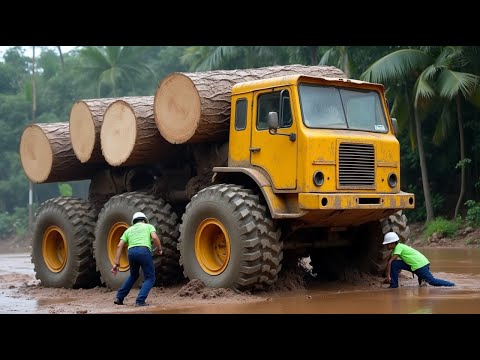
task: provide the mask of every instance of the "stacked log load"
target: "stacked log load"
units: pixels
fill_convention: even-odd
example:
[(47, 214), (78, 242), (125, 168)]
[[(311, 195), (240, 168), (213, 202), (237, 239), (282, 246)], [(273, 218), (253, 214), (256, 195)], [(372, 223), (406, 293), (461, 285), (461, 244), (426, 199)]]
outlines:
[(35, 183), (42, 183), (88, 179), (97, 171), (110, 166), (149, 165), (169, 156), (176, 144), (212, 142), (221, 143), (228, 141), (230, 114), (230, 98), (232, 87), (241, 82), (298, 74), (318, 77), (347, 78), (341, 70), (331, 66), (284, 65), (251, 69), (231, 70), (221, 70), (193, 73), (173, 73), (165, 77), (159, 84), (154, 96), (90, 99), (77, 101), (72, 108), (68, 123), (33, 124), (26, 127), (22, 135), (19, 152), (23, 168), (28, 178)]
[(19, 150), (21, 162), (26, 176), (34, 183), (43, 183), (69, 181), (89, 179), (96, 171), (99, 168), (93, 164), (82, 164), (75, 155), (70, 142), (69, 131), (69, 125), (65, 122), (61, 123), (37, 124), (33, 124), (26, 127), (23, 132), (21, 137)]

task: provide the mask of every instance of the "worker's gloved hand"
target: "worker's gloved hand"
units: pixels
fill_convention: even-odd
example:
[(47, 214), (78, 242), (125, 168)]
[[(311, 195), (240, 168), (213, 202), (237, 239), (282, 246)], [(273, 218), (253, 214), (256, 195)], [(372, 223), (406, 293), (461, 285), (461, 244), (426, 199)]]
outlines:
[(383, 281), (383, 284), (390, 284), (390, 280), (387, 278), (386, 277)]
[(157, 255), (162, 255), (163, 254), (163, 250), (162, 249), (158, 249), (158, 247), (155, 252)]

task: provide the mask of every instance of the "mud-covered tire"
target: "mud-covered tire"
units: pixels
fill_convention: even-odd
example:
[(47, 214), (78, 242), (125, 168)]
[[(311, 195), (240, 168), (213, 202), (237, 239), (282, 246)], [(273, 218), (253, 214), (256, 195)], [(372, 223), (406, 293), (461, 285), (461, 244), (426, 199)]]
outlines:
[(410, 230), (407, 224), (407, 219), (401, 210), (381, 220), (377, 223), (370, 224), (368, 239), (368, 265), (371, 272), (378, 275), (384, 275), (385, 273), (390, 252), (383, 243), (384, 236), (387, 232), (394, 231), (398, 234), (401, 242), (406, 242), (408, 239), (410, 234)]
[[(281, 232), (271, 218), (267, 208), (260, 196), (253, 191), (240, 186), (229, 184), (216, 184), (202, 190), (193, 196), (182, 217), (178, 247), (180, 251), (180, 263), (183, 267), (185, 276), (189, 279), (200, 279), (207, 287), (226, 288), (232, 288), (242, 291), (267, 288), (275, 283), (282, 266), (283, 251), (283, 244), (280, 238)], [(221, 231), (227, 242), (225, 262), (221, 268), (210, 271), (206, 267), (201, 254), (197, 249), (201, 248), (201, 242), (207, 243), (214, 240), (208, 238), (209, 231), (216, 238)]]
[[(178, 218), (170, 206), (162, 199), (156, 199), (151, 195), (140, 192), (130, 192), (110, 197), (100, 212), (95, 230), (94, 255), (102, 283), (112, 290), (120, 288), (129, 275), (130, 268), (128, 263), (127, 250), (125, 250), (120, 262), (120, 270), (115, 277), (111, 272), (118, 243), (122, 234), (130, 225), (133, 214), (139, 210), (147, 216), (148, 220), (155, 228), (162, 244), (163, 254), (153, 256), (153, 262), (155, 269), (156, 285), (166, 285), (178, 281), (181, 276), (181, 272), (179, 262), (180, 254), (177, 248), (178, 234)], [(140, 277), (137, 283), (139, 286), (143, 278), (143, 274), (140, 270)]]
[(39, 208), (35, 215), (36, 219), (33, 230), (31, 260), (34, 265), (35, 276), (43, 286), (61, 288), (91, 288), (100, 284), (99, 275), (96, 271), (93, 255), (93, 248), (95, 221), (95, 211), (89, 202), (80, 199), (69, 197), (59, 197), (45, 201)]
[[(172, 282), (180, 277), (181, 271), (178, 261), (179, 253), (176, 247), (176, 240), (178, 236), (178, 218), (169, 205), (163, 199), (156, 199), (152, 196), (141, 192), (131, 192), (113, 196), (109, 199), (100, 212), (95, 230), (94, 252), (97, 268), (100, 274), (102, 283), (111, 289), (119, 289), (129, 275), (129, 267), (126, 249), (120, 263), (120, 270), (116, 276), (111, 273), (117, 246), (123, 232), (130, 226), (132, 215), (138, 211), (143, 212), (147, 217), (149, 221), (155, 228), (161, 240), (164, 255), (153, 257), (156, 276), (156, 283), (166, 284)], [(137, 284), (143, 281), (142, 271)]]
[(182, 270), (179, 261), (180, 253), (177, 247), (179, 235), (179, 221), (178, 217), (170, 205), (160, 198), (155, 200), (156, 211), (155, 212), (155, 223), (151, 222), (155, 227), (159, 236), (162, 246), (163, 253), (161, 256), (157, 255), (154, 256), (154, 261), (156, 277), (156, 285), (169, 285), (179, 282), (183, 277)]

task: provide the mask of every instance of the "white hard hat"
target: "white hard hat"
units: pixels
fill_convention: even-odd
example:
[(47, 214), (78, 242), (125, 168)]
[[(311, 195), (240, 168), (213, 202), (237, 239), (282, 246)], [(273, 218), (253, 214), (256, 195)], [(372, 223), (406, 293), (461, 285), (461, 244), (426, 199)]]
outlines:
[(398, 241), (399, 241), (399, 236), (394, 232), (389, 232), (385, 234), (384, 237), (383, 245), (384, 245)]
[(140, 219), (144, 219), (147, 223), (148, 221), (148, 220), (144, 213), (142, 212), (137, 212), (133, 215), (132, 220), (132, 224), (134, 224), (135, 220)]

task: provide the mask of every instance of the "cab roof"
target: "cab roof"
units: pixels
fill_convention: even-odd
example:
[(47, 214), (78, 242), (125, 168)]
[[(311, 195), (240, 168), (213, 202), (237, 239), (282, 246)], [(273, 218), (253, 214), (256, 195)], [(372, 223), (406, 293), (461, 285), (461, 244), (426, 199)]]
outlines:
[(298, 84), (299, 83), (310, 83), (329, 86), (336, 86), (353, 88), (383, 91), (385, 87), (381, 84), (367, 82), (354, 79), (323, 77), (317, 77), (299, 74), (292, 75), (282, 76), (259, 80), (247, 81), (235, 84), (232, 88), (232, 94), (240, 94), (260, 89), (265, 89)]

